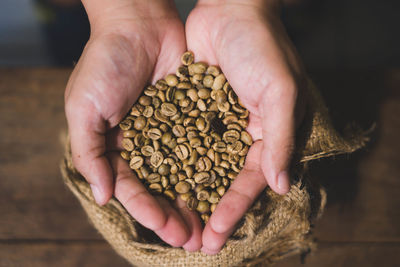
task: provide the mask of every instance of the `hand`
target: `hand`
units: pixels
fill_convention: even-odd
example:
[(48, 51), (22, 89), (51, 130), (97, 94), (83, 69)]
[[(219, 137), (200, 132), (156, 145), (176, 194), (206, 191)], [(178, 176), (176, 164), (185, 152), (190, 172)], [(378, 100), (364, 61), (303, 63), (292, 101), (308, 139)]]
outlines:
[[(190, 252), (201, 248), (201, 225), (198, 217), (195, 213), (188, 210), (182, 201), (171, 205), (166, 199), (151, 196), (130, 169), (126, 161), (121, 158), (118, 152), (121, 139), (118, 124), (128, 112), (146, 84), (154, 81), (175, 70), (179, 64), (178, 60), (186, 48), (184, 29), (175, 9), (168, 1), (100, 1), (89, 1), (84, 2), (91, 24), (92, 33), (84, 51), (69, 80), (65, 94), (65, 106), (71, 140), (72, 155), (74, 164), (91, 185), (93, 194), (98, 204), (103, 206), (114, 195), (134, 218), (144, 226), (152, 230), (163, 240), (173, 246), (182, 246)], [(113, 14), (119, 14), (116, 19)]]
[(203, 244), (202, 251), (210, 255), (218, 253), (235, 228), (235, 225), (251, 205), (262, 190), (268, 185), (277, 193), (284, 194), (288, 192), (290, 185), (288, 171), (293, 150), (296, 124), (301, 121), (304, 111), (304, 106), (299, 100), (299, 85), (303, 76), (302, 66), (293, 46), (290, 41), (277, 14), (277, 0), (232, 0), (228, 1), (200, 0), (195, 8), (189, 16), (186, 26), (186, 30), (188, 49), (194, 52), (197, 61), (203, 61), (213, 64), (219, 65), (233, 88), (243, 103), (250, 111), (249, 125), (247, 129), (255, 141), (248, 154), (244, 168), (221, 200), (205, 228), (202, 235)]

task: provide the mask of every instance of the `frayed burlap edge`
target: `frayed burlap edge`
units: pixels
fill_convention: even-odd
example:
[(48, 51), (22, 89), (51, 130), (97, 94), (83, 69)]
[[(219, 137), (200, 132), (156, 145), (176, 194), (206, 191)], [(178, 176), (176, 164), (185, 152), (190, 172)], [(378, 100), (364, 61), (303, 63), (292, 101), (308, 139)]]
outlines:
[[(98, 206), (94, 201), (89, 185), (73, 166), (71, 158), (70, 148), (67, 143), (65, 158), (62, 163), (61, 168), (65, 183), (79, 200), (91, 221), (96, 228), (121, 256), (128, 260), (132, 265), (140, 266), (264, 266), (291, 255), (308, 252), (315, 246), (310, 233), (312, 222), (321, 215), (326, 202), (326, 193), (319, 185), (311, 184), (301, 164), (297, 165), (293, 179), (295, 182), (292, 186), (290, 192), (284, 196), (278, 195), (269, 189), (265, 190), (244, 217), (235, 232), (225, 245), (220, 253), (214, 256), (209, 256), (200, 252), (189, 253), (179, 248), (173, 248), (156, 239), (149, 238), (148, 231), (133, 219), (116, 199), (112, 198), (109, 203), (102, 207)], [(363, 146), (367, 139), (359, 133), (350, 139), (342, 138), (332, 126), (325, 105), (314, 87), (310, 82), (309, 99), (311, 104), (308, 110), (307, 119), (301, 130), (302, 135), (297, 150), (300, 157), (299, 163), (342, 153), (349, 153)]]

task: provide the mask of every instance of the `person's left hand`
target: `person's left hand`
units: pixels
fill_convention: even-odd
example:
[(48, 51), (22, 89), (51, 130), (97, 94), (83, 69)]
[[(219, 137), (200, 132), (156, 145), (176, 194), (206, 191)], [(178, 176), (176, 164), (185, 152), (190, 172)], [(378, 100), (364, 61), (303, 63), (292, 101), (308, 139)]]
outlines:
[(220, 66), (230, 84), (250, 113), (249, 125), (247, 129), (255, 141), (248, 153), (244, 167), (218, 205), (204, 229), (202, 236), (203, 245), (202, 251), (210, 255), (218, 253), (234, 230), (237, 223), (267, 184), (277, 193), (284, 194), (288, 192), (290, 187), (289, 176), (289, 168), (291, 156), (294, 148), (295, 127), (302, 119), (305, 105), (299, 100), (301, 92), (299, 86), (304, 76), (300, 61), (291, 43), (279, 18), (277, 5), (279, 1), (271, 0), (233, 0), (229, 1), (199, 0), (197, 5), (188, 18), (186, 25), (186, 33), (188, 49), (194, 52), (197, 61), (202, 61)]

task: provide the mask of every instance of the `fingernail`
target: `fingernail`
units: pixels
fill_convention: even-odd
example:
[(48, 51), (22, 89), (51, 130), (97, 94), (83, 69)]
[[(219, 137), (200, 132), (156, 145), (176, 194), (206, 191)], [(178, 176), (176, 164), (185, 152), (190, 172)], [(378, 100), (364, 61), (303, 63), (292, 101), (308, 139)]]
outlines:
[(212, 250), (209, 249), (203, 246), (201, 249), (202, 252), (207, 254), (208, 255), (214, 255), (219, 253), (219, 250), (216, 251)]
[(102, 205), (102, 195), (99, 189), (96, 185), (91, 184), (90, 186), (93, 194), (93, 196), (97, 204)]
[(289, 176), (287, 171), (281, 171), (278, 176), (277, 181), (277, 187), (279, 188), (280, 192), (284, 194), (288, 192), (289, 190)]

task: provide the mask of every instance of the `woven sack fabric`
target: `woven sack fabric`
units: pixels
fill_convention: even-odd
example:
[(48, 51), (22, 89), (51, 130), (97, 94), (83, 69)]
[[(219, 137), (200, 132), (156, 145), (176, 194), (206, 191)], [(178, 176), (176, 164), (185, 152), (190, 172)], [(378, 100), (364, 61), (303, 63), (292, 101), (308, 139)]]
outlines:
[(333, 127), (323, 100), (313, 84), (309, 80), (307, 91), (307, 109), (304, 122), (298, 132), (291, 189), (289, 193), (283, 196), (277, 194), (268, 188), (263, 191), (238, 225), (237, 229), (218, 255), (209, 256), (201, 252), (187, 252), (180, 248), (173, 248), (164, 243), (150, 231), (142, 226), (134, 220), (117, 200), (113, 197), (106, 206), (101, 207), (96, 204), (91, 193), (90, 186), (72, 164), (70, 148), (67, 141), (65, 157), (61, 165), (64, 182), (79, 200), (91, 221), (95, 227), (121, 256), (135, 266), (188, 266), (192, 267), (221, 266), (265, 266), (287, 256), (310, 251), (314, 246), (310, 232), (311, 226), (322, 213), (326, 200), (326, 193), (315, 180), (310, 178), (307, 173), (307, 162), (320, 158), (345, 153), (350, 153), (363, 146), (367, 140), (360, 131), (352, 131), (345, 137), (341, 136)]

